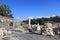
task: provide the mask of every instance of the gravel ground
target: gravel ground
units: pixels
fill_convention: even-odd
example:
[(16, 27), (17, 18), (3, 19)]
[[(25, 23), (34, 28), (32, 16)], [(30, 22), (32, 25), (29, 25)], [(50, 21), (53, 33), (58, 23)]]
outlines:
[(55, 37), (51, 36), (46, 36), (37, 34), (27, 33), (15, 33), (13, 34), (5, 37), (1, 40), (60, 40), (60, 36), (58, 35), (53, 36)]

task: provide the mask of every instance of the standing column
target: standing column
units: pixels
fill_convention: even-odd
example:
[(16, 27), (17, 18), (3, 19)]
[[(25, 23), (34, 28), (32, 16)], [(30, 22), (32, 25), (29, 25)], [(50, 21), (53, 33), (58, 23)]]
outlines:
[(31, 24), (30, 23), (31, 23), (31, 19), (29, 18), (29, 28), (31, 28)]

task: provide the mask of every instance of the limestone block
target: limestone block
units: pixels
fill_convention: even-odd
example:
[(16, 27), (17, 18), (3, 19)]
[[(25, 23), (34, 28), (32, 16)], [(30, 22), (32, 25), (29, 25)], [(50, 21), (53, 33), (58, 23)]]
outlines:
[(47, 35), (53, 35), (54, 37), (53, 30), (52, 28), (51, 28), (46, 28)]
[(12, 35), (12, 31), (7, 31), (6, 34), (10, 35), (11, 33)]
[(41, 27), (38, 23), (37, 25), (37, 31), (40, 31), (41, 29)]
[(23, 28), (16, 28), (15, 30), (23, 32), (28, 32), (28, 30), (26, 30)]
[(58, 31), (59, 36), (60, 35), (60, 31)]
[(4, 35), (8, 35), (12, 34), (12, 31), (7, 31), (7, 30), (2, 28), (2, 30)]
[(35, 24), (31, 26), (31, 28), (33, 31), (37, 31), (37, 25)]
[(3, 35), (3, 31), (4, 30), (0, 29), (0, 38), (3, 37), (4, 33)]
[(44, 31), (46, 35), (50, 35), (54, 36), (53, 28), (51, 23), (45, 23), (44, 28), (45, 31)]

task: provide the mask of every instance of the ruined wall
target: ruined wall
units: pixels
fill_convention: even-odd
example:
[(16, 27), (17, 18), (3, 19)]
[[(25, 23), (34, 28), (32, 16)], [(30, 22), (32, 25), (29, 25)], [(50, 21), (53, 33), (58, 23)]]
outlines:
[(13, 29), (17, 27), (20, 27), (20, 21), (16, 21), (12, 18), (4, 17), (5, 16), (0, 16), (0, 29), (1, 27), (6, 28)]

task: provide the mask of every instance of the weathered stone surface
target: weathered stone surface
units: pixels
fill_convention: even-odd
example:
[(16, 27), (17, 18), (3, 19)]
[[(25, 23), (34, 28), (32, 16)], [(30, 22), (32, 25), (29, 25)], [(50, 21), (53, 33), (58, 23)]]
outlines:
[[(13, 29), (17, 27), (20, 27), (20, 23), (21, 25), (20, 21), (17, 21), (12, 18), (4, 17), (5, 16), (0, 16), (0, 28), (3, 27), (11, 29)], [(11, 23), (12, 23), (12, 24), (11, 25)]]
[(29, 33), (16, 33), (16, 31), (13, 35), (7, 36), (6, 35), (5, 39), (14, 40), (60, 40), (59, 36), (60, 38), (60, 36), (56, 35), (54, 37), (52, 36), (47, 36), (35, 34)]
[(42, 29), (43, 32), (41, 33), (44, 35), (50, 35), (54, 36), (53, 28), (51, 23), (45, 23), (43, 29), (42, 27), (43, 31)]
[(0, 38), (3, 37), (4, 33), (3, 35), (3, 31), (4, 30), (0, 29)]
[(19, 31), (25, 33), (29, 31), (24, 29), (26, 28), (16, 28), (15, 31)]
[(37, 25), (37, 31), (40, 31), (41, 29), (41, 27), (38, 23)]

